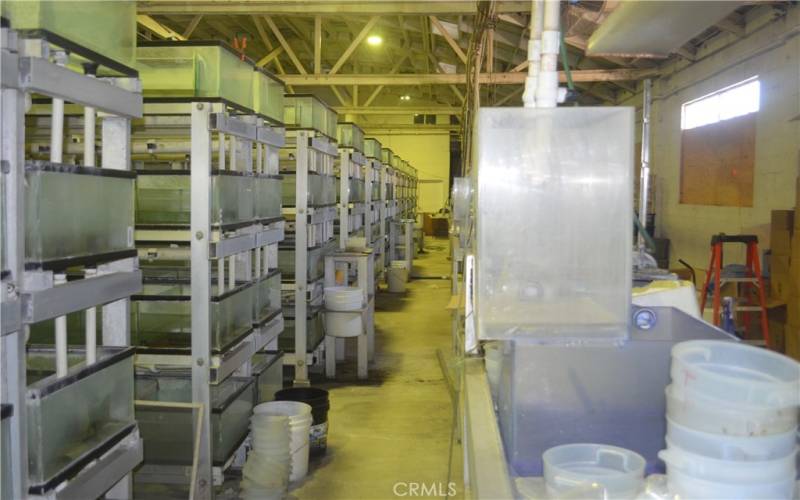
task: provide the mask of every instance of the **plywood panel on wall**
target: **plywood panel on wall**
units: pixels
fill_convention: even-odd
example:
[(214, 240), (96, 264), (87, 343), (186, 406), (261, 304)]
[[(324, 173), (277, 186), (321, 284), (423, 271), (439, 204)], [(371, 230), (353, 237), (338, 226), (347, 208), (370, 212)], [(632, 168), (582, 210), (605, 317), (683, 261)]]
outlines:
[(680, 203), (687, 204), (744, 207), (753, 207), (753, 188), (755, 151), (756, 113), (746, 115), (712, 124), (683, 131), (681, 141)]

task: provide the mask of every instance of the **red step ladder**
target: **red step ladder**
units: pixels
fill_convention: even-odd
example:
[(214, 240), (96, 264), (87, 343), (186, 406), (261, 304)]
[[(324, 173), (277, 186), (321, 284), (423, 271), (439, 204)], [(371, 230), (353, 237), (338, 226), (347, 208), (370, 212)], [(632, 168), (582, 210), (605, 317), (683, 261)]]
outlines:
[[(701, 295), (701, 315), (705, 308), (709, 284), (713, 278), (713, 324), (718, 327), (720, 323), (720, 308), (721, 302), (720, 291), (723, 284), (730, 282), (744, 285), (743, 295), (749, 299), (755, 290), (758, 295), (758, 304), (749, 302), (743, 305), (736, 305), (734, 311), (743, 313), (744, 324), (749, 326), (749, 312), (761, 312), (761, 327), (763, 334), (763, 343), (769, 346), (769, 337), (767, 311), (764, 285), (762, 277), (758, 247), (758, 238), (754, 235), (727, 235), (721, 233), (711, 237), (711, 259)], [(722, 277), (723, 259), (723, 247), (724, 243), (741, 243), (746, 245), (746, 269), (745, 276), (735, 277)]]

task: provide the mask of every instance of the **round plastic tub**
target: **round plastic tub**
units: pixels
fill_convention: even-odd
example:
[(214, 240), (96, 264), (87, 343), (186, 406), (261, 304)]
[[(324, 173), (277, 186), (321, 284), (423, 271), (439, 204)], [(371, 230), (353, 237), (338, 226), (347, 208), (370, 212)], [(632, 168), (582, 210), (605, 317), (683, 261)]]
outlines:
[(678, 423), (667, 417), (667, 438), (684, 450), (706, 456), (723, 460), (746, 461), (755, 461), (776, 459), (784, 457), (792, 452), (797, 444), (796, 428), (783, 433), (761, 436), (737, 436), (716, 434), (696, 430)]
[(291, 457), (291, 461), (289, 481), (297, 481), (306, 476), (308, 469), (310, 428), (312, 421), (311, 406), (305, 403), (292, 401), (272, 401), (257, 405), (254, 409), (254, 423), (260, 415), (281, 416), (289, 417), (289, 449)]
[(360, 335), (364, 332), (362, 316), (361, 312), (341, 312), (325, 311), (325, 332), (327, 336), (343, 338), (355, 337)]
[(361, 289), (357, 287), (351, 287), (336, 286), (324, 288), (324, 298), (325, 308), (330, 311), (349, 311), (360, 310), (363, 305), (363, 293)]
[(713, 398), (691, 390), (685, 390), (680, 394), (675, 394), (674, 385), (670, 385), (665, 389), (667, 416), (675, 422), (695, 430), (718, 434), (736, 436), (762, 436), (785, 433), (797, 428), (798, 422), (798, 409), (793, 407), (787, 408), (768, 408), (734, 404)]
[(642, 489), (644, 482), (645, 459), (633, 451), (609, 445), (584, 443), (556, 446), (545, 451), (543, 457), (545, 484), (549, 496), (554, 497), (574, 496), (574, 494), (590, 488), (594, 490), (602, 489), (604, 497), (610, 500), (634, 498)]
[(735, 404), (773, 408), (795, 407), (800, 405), (800, 363), (786, 356), (764, 349), (736, 342), (704, 340), (680, 342), (673, 347), (671, 371), (672, 383), (676, 396), (686, 390), (705, 394), (710, 397)]
[(710, 481), (718, 481), (734, 483), (765, 482), (778, 482), (790, 479), (794, 480), (796, 473), (796, 458), (797, 450), (793, 449), (790, 453), (782, 457), (775, 459), (756, 461), (746, 461), (724, 460), (694, 453), (679, 447), (668, 436), (667, 441), (667, 449), (659, 452), (658, 456), (669, 466), (671, 470), (678, 469), (695, 477)]
[(726, 481), (714, 481), (698, 478), (682, 470), (672, 467), (667, 464), (667, 484), (671, 498), (702, 499), (749, 499), (792, 500), (796, 483), (793, 478), (776, 481), (737, 483)]

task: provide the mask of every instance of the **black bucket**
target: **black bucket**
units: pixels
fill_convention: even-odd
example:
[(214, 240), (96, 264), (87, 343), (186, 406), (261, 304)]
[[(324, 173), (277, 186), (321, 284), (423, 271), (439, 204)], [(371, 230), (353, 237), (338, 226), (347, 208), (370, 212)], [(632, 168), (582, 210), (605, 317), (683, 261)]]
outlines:
[(330, 407), (328, 391), (319, 388), (303, 387), (290, 388), (283, 389), (275, 393), (275, 400), (280, 401), (294, 401), (306, 403), (312, 407), (312, 425), (310, 431), (310, 456), (317, 456), (325, 454), (327, 447), (328, 419), (328, 411)]

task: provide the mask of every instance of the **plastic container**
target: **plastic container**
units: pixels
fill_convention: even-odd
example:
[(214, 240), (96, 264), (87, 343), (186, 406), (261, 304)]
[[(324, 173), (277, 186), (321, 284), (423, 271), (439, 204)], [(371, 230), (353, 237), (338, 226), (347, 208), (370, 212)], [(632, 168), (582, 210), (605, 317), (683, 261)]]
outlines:
[(671, 372), (673, 392), (678, 396), (688, 389), (729, 403), (772, 408), (796, 407), (800, 404), (800, 363), (786, 356), (764, 349), (736, 342), (704, 340), (698, 340), (679, 343), (673, 347)]
[(600, 488), (604, 491), (604, 497), (610, 500), (634, 498), (643, 487), (644, 477), (645, 459), (633, 451), (609, 445), (584, 443), (556, 446), (545, 451), (542, 457), (544, 465), (544, 474), (547, 492), (551, 498), (571, 497), (575, 494), (583, 496), (580, 492), (585, 491), (587, 487), (593, 490)]
[(762, 436), (785, 433), (798, 427), (798, 408), (766, 408), (733, 404), (712, 398), (700, 393), (688, 390), (679, 395), (675, 394), (673, 384), (665, 388), (667, 416), (677, 423), (695, 430), (717, 434), (736, 436)]
[(741, 483), (735, 483), (728, 481), (713, 481), (699, 478), (668, 464), (667, 469), (667, 483), (671, 498), (702, 499), (716, 500), (723, 499), (735, 499), (742, 500), (749, 499), (792, 500), (796, 483), (793, 478), (777, 481), (765, 481)]
[(761, 436), (736, 436), (716, 434), (695, 430), (689, 427), (682, 425), (667, 417), (667, 439), (682, 449), (708, 457), (725, 460), (742, 461), (754, 461), (776, 459), (784, 457), (792, 452), (797, 445), (797, 432), (795, 428), (783, 433)]
[(406, 284), (408, 280), (408, 270), (405, 261), (392, 261), (387, 272), (387, 280), (389, 292), (394, 293), (404, 293), (406, 290)]
[(255, 420), (261, 415), (278, 416), (284, 416), (289, 418), (291, 465), (290, 481), (296, 481), (305, 477), (308, 471), (309, 445), (310, 428), (313, 420), (311, 413), (311, 406), (304, 403), (292, 401), (273, 401), (257, 405), (253, 410)]
[(289, 417), (257, 414), (251, 418), (251, 423), (253, 438), (253, 450), (244, 466), (242, 488), (245, 492), (245, 498), (281, 498), (287, 487), (289, 480), (291, 468), (290, 447), (290, 426)]
[(672, 470), (677, 469), (698, 478), (710, 481), (720, 481), (734, 483), (744, 483), (761, 481), (776, 482), (796, 478), (796, 448), (786, 455), (777, 459), (754, 461), (723, 460), (694, 453), (679, 447), (668, 437), (666, 440), (668, 449), (660, 451), (658, 455)]
[(310, 447), (312, 456), (322, 455), (326, 452), (327, 446), (328, 424), (328, 411), (330, 408), (329, 395), (328, 391), (318, 388), (308, 387), (304, 388), (300, 387), (294, 387), (281, 390), (275, 393), (275, 399), (283, 401), (297, 401), (305, 403), (311, 406), (312, 410), (313, 424), (310, 430)]
[(325, 306), (328, 311), (353, 311), (360, 310), (363, 306), (364, 295), (362, 290), (357, 287), (335, 286), (331, 287), (326, 287), (324, 291), (324, 296)]
[(360, 311), (352, 312), (343, 312), (325, 311), (325, 335), (340, 338), (345, 338), (356, 337), (360, 335), (364, 332), (362, 314)]

